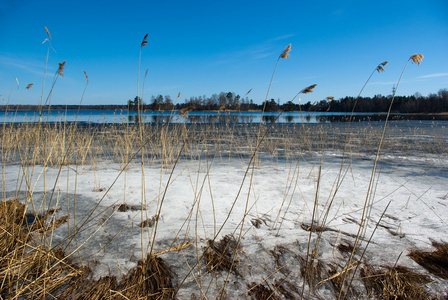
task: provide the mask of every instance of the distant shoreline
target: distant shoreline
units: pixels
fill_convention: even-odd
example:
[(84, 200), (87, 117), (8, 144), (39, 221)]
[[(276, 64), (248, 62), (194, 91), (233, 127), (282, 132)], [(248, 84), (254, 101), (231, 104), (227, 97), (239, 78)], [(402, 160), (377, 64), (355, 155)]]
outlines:
[[(78, 110), (82, 111), (91, 110), (107, 110), (124, 111), (128, 111), (127, 105), (58, 105), (54, 105), (48, 106), (42, 106), (42, 110)], [(0, 112), (10, 111), (38, 111), (40, 107), (37, 105), (0, 105)], [(446, 112), (435, 112), (427, 113), (423, 112), (419, 113), (412, 113), (392, 112), (391, 115), (421, 116), (448, 116), (448, 111)], [(224, 110), (197, 110), (197, 112), (208, 112), (212, 113), (221, 112), (261, 112), (261, 110), (238, 110), (226, 109)], [(169, 110), (154, 110), (146, 109), (142, 112), (156, 112), (179, 111), (179, 109)], [(356, 112), (357, 115), (364, 114), (387, 114), (387, 112)], [(334, 113), (350, 115), (352, 112), (340, 112), (328, 111), (328, 113)], [(306, 112), (310, 112), (321, 113), (325, 111), (303, 110), (301, 111)], [(299, 110), (289, 111), (290, 112), (299, 112)], [(128, 110), (131, 112), (135, 112), (137, 110)]]

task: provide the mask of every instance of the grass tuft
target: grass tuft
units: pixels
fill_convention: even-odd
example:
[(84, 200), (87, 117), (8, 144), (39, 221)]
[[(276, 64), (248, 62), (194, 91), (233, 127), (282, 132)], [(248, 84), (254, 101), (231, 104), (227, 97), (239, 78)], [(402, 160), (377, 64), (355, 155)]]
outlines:
[(212, 271), (231, 271), (238, 275), (240, 275), (236, 267), (233, 263), (233, 257), (236, 251), (242, 251), (238, 247), (238, 243), (236, 239), (231, 235), (225, 235), (218, 243), (213, 240), (208, 240), (208, 247), (205, 247), (204, 251), (203, 256), (205, 260), (207, 268)]
[(389, 267), (380, 270), (376, 270), (371, 266), (367, 265), (361, 269), (361, 277), (370, 297), (375, 295), (380, 299), (412, 299), (416, 300), (423, 299), (430, 299), (430, 295), (424, 290), (423, 285), (430, 282), (430, 278), (425, 275), (419, 274), (403, 266)]
[(254, 282), (252, 284), (247, 287), (249, 288), (248, 293), (250, 299), (271, 299), (275, 300), (277, 299), (281, 299), (281, 298), (275, 295), (273, 290), (265, 284), (258, 284)]
[(433, 246), (437, 249), (432, 252), (428, 252), (417, 250), (413, 250), (407, 255), (428, 271), (433, 274), (439, 277), (444, 279), (448, 279), (448, 243), (439, 243), (433, 242)]

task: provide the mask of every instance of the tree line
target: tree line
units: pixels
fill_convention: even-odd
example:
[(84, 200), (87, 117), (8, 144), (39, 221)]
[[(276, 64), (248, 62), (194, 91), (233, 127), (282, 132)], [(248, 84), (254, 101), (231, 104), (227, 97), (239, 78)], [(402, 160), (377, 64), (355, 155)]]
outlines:
[[(239, 110), (243, 111), (258, 110), (264, 110), (269, 112), (276, 111), (303, 111), (350, 112), (354, 109), (354, 112), (387, 112), (392, 99), (392, 95), (384, 96), (379, 94), (372, 97), (361, 97), (357, 98), (348, 96), (337, 100), (331, 97), (313, 103), (309, 102), (301, 105), (291, 101), (282, 103), (282, 101), (273, 99), (267, 100), (260, 104), (256, 104), (253, 100), (246, 97), (242, 97), (232, 92), (222, 92), (209, 97), (203, 96), (191, 97), (182, 103), (174, 103), (173, 99), (169, 96), (152, 96), (149, 103), (142, 101), (139, 97), (135, 97), (134, 100), (128, 100), (127, 108), (130, 110), (138, 110), (139, 104), (141, 110), (179, 110), (185, 108), (190, 108), (197, 111), (224, 110)], [(391, 111), (394, 113), (429, 113), (448, 112), (448, 89), (441, 89), (436, 93), (432, 93), (427, 96), (423, 96), (418, 93), (411, 96), (395, 96)]]
[(128, 110), (138, 110), (140, 104), (140, 109), (147, 110), (165, 110), (180, 109), (190, 107), (194, 107), (194, 110), (202, 111), (219, 110), (260, 110), (260, 105), (255, 104), (252, 99), (245, 98), (232, 92), (222, 92), (218, 94), (214, 94), (210, 97), (204, 96), (191, 97), (182, 103), (174, 103), (173, 99), (169, 95), (165, 96), (160, 95), (156, 96), (151, 96), (149, 103), (142, 101), (140, 97), (136, 97), (132, 100), (128, 100)]
[[(151, 111), (163, 110), (167, 111), (188, 108), (198, 111), (222, 110), (259, 111), (263, 109), (268, 112), (279, 111), (305, 111), (350, 112), (354, 109), (354, 112), (387, 112), (391, 102), (392, 96), (375, 95), (374, 97), (361, 97), (357, 98), (348, 96), (337, 100), (331, 97), (312, 103), (310, 102), (300, 105), (294, 102), (288, 101), (284, 103), (279, 99), (270, 99), (260, 104), (255, 103), (252, 99), (238, 95), (232, 92), (222, 92), (209, 97), (205, 96), (191, 97), (182, 103), (177, 103), (178, 98), (173, 100), (170, 96), (164, 96), (160, 95), (151, 97), (148, 103), (138, 97), (127, 101), (127, 104), (119, 105), (51, 105), (51, 109), (57, 110), (72, 109), (111, 110), (123, 109), (124, 110), (153, 110)], [(391, 111), (393, 113), (431, 113), (448, 112), (448, 89), (441, 89), (436, 93), (432, 93), (427, 96), (423, 96), (418, 93), (411, 96), (395, 96)], [(48, 106), (28, 105), (0, 105), (0, 111), (12, 111), (19, 110), (23, 111), (44, 110), (50, 109)]]

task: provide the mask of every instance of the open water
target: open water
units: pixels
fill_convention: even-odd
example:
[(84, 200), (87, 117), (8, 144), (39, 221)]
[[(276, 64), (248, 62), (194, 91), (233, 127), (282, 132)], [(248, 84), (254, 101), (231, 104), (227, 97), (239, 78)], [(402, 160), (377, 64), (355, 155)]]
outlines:
[[(207, 124), (218, 123), (222, 124), (229, 123), (268, 123), (272, 122), (283, 123), (316, 123), (345, 122), (350, 119), (350, 113), (318, 112), (267, 112), (263, 113), (259, 112), (236, 112), (196, 111), (190, 112), (186, 115), (181, 115), (176, 111), (147, 111), (140, 114), (136, 111), (118, 110), (44, 110), (40, 116), (39, 111), (16, 111), (0, 112), (0, 123), (35, 123), (41, 121), (47, 123), (71, 122), (97, 124), (114, 124), (136, 123), (140, 122), (149, 123), (202, 123)], [(390, 120), (411, 120), (448, 121), (448, 116), (440, 115), (423, 115), (425, 114), (413, 115), (395, 114), (390, 116)], [(386, 117), (386, 113), (355, 113), (352, 117), (351, 121), (383, 121)]]

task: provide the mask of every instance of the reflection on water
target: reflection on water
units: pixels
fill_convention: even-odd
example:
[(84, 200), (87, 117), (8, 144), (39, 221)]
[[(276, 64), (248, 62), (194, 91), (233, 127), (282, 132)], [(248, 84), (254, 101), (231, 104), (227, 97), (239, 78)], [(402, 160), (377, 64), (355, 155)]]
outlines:
[(128, 123), (166, 123), (170, 122), (173, 118), (172, 116), (162, 115), (153, 115), (149, 117), (150, 116), (142, 115), (128, 115), (127, 120), (128, 118)]
[(275, 122), (275, 121), (277, 118), (277, 116), (269, 115), (263, 115), (263, 121), (267, 123), (271, 123)]
[(290, 115), (288, 115), (284, 116), (284, 117), (286, 121), (286, 122), (291, 123), (294, 121), (294, 116)]
[[(53, 111), (44, 111), (41, 119), (45, 122), (53, 123), (62, 122), (95, 123), (178, 123), (218, 124), (241, 123), (245, 124), (256, 123), (319, 123), (342, 122), (384, 121), (386, 118), (386, 114), (372, 113), (368, 114), (362, 113), (355, 113), (351, 117), (349, 113), (313, 112), (285, 112), (281, 114), (278, 112), (207, 112), (192, 111), (185, 115), (181, 115), (176, 111), (148, 111), (140, 113), (132, 111), (110, 110), (79, 110), (79, 114), (77, 110), (55, 110)], [(37, 111), (22, 111), (10, 112), (0, 112), (0, 123), (36, 123), (39, 119)], [(437, 120), (448, 121), (448, 115), (412, 115), (396, 114), (390, 116), (389, 120)]]

